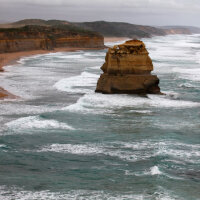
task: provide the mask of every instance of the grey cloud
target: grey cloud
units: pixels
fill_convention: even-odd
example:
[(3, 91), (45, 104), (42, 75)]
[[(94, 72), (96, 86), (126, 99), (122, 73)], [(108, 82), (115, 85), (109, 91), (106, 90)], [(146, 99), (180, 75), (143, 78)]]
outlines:
[(137, 24), (160, 25), (173, 25), (177, 24), (184, 25), (193, 25), (200, 26), (199, 20), (197, 20), (200, 16), (200, 4), (199, 0), (128, 0), (0, 0), (0, 20), (8, 21), (13, 21), (26, 18), (60, 19), (72, 21), (89, 21), (100, 20), (119, 21), (123, 21)]

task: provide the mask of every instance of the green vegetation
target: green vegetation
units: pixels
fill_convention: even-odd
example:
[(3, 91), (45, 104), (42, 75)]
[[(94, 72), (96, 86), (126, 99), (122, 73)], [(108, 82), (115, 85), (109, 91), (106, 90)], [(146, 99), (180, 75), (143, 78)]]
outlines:
[(171, 30), (178, 33), (199, 33), (200, 29), (196, 27), (155, 27), (138, 25), (120, 22), (112, 22), (100, 21), (92, 22), (74, 23), (67, 21), (63, 20), (59, 20), (51, 19), (53, 20), (31, 19), (27, 19), (19, 21), (13, 23), (4, 25), (0, 25), (0, 32), (15, 33), (19, 33), (25, 31), (31, 34), (36, 34), (36, 32), (40, 32), (46, 34), (48, 33), (49, 37), (56, 37), (60, 34), (74, 35), (95, 36), (100, 36), (100, 34), (106, 37), (124, 37), (135, 38), (150, 37), (156, 35), (164, 35), (169, 34)]
[[(62, 20), (54, 20), (30, 19), (26, 19), (13, 23), (7, 25), (10, 27), (15, 27), (20, 28), (28, 26), (28, 31), (33, 29), (32, 27), (34, 26), (34, 29), (38, 29), (38, 31), (43, 32), (51, 32), (49, 33), (55, 32), (55, 29), (59, 31), (63, 30), (66, 34), (70, 34), (74, 35), (76, 34), (93, 36), (98, 35), (100, 34), (104, 36), (117, 37), (128, 37), (133, 38), (150, 37), (153, 35), (164, 35), (166, 34), (164, 30), (160, 28), (158, 28), (147, 26), (143, 26), (126, 23), (118, 22), (112, 22), (100, 21), (92, 22), (74, 23)], [(19, 29), (19, 31), (23, 31), (23, 29)], [(40, 30), (42, 26), (43, 30)], [(15, 29), (13, 30), (12, 28), (12, 31), (16, 31)]]
[[(3, 33), (2, 39), (6, 39), (5, 38), (10, 39), (14, 39), (27, 38), (25, 37), (32, 38), (56, 38), (68, 36), (74, 36), (78, 35), (85, 36), (96, 36), (100, 37), (102, 36), (98, 33), (90, 30), (86, 30), (82, 28), (69, 24), (61, 24), (57, 25), (51, 26), (29, 25), (26, 25), (21, 27), (15, 28), (0, 28), (0, 33)], [(52, 22), (55, 23), (55, 22), (56, 21)]]
[(150, 37), (153, 35), (165, 35), (165, 31), (164, 31), (161, 29), (149, 26), (144, 26), (131, 24), (127, 23), (117, 22), (95, 21), (97, 22), (92, 22), (74, 23), (74, 25), (89, 30), (98, 32), (102, 34), (103, 36), (112, 37), (129, 37), (131, 38)]

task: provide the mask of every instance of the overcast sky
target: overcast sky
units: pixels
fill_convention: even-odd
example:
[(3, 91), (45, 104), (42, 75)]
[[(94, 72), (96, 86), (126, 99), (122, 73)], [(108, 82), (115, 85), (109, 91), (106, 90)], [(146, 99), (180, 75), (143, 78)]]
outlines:
[(187, 25), (200, 26), (200, 0), (0, 0), (0, 22), (8, 22), (28, 18), (57, 19), (61, 19), (69, 21), (95, 21), (99, 20), (116, 21), (127, 22), (136, 24), (151, 25)]

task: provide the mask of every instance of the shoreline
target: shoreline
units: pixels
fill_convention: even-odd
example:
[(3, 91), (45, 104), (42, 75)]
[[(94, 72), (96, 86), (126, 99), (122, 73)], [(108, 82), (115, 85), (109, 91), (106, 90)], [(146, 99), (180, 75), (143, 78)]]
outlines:
[[(91, 48), (86, 48), (68, 47), (65, 47), (61, 48), (56, 48), (52, 50), (38, 50), (24, 51), (8, 53), (1, 53), (0, 56), (0, 76), (4, 69), (2, 69), (8, 65), (12, 65), (17, 64), (17, 61), (21, 59), (23, 57), (27, 57), (36, 55), (61, 52), (70, 52), (82, 50), (98, 50), (106, 48), (107, 47)], [(6, 98), (10, 99), (14, 99), (18, 97), (10, 93), (0, 86), (0, 100), (2, 100)]]

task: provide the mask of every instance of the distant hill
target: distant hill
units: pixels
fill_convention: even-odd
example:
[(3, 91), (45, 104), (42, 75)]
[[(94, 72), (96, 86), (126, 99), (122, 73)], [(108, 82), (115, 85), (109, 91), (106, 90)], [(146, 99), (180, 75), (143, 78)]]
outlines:
[(166, 34), (165, 30), (158, 28), (157, 28), (150, 26), (134, 25), (134, 24), (119, 22), (111, 22), (101, 21), (97, 21), (95, 22), (90, 22), (76, 23), (72, 23), (75, 25), (82, 28), (98, 32), (102, 34), (103, 36), (108, 37), (128, 37), (133, 38), (150, 37), (154, 35), (166, 35)]
[(188, 26), (163, 26), (159, 27), (147, 26), (131, 24), (130, 23), (118, 22), (97, 21), (93, 22), (71, 22), (63, 20), (53, 20), (31, 19), (25, 19), (13, 23), (5, 24), (0, 24), (0, 28), (16, 28), (25, 26), (29, 25), (33, 25), (49, 27), (57, 27), (61, 28), (62, 27), (65, 29), (77, 29), (77, 31), (88, 32), (97, 32), (105, 37), (121, 37), (138, 38), (147, 37), (158, 36), (162, 36), (170, 34), (187, 34), (200, 33), (200, 28), (196, 27)]
[(48, 26), (30, 25), (26, 25), (26, 26), (14, 28), (0, 28), (0, 39), (16, 39), (35, 38), (35, 35), (37, 39), (40, 35), (43, 38), (45, 35), (45, 38), (57, 38), (69, 36), (75, 36), (79, 35), (82, 36), (103, 37), (98, 33), (93, 31), (82, 29), (78, 27), (71, 25), (62, 25)]
[(104, 36), (107, 37), (122, 37), (137, 38), (148, 37), (157, 36), (161, 36), (171, 34), (189, 34), (200, 33), (200, 29), (199, 27), (187, 26), (164, 26), (158, 27), (146, 26), (131, 24), (129, 23), (117, 22), (96, 21), (94, 22), (72, 23), (75, 25), (82, 28), (89, 30), (95, 31), (100, 33)]
[(0, 28), (16, 28), (25, 26), (29, 25), (46, 26), (64, 25), (70, 25), (70, 23), (66, 21), (58, 20), (50, 20), (34, 19), (23, 19), (25, 20), (21, 20), (16, 22), (4, 24), (0, 24)]
[(32, 25), (48, 26), (63, 25), (70, 25), (70, 23), (66, 21), (60, 20), (50, 20), (34, 19), (24, 19), (26, 20), (22, 20), (12, 23), (13, 26), (17, 26)]

